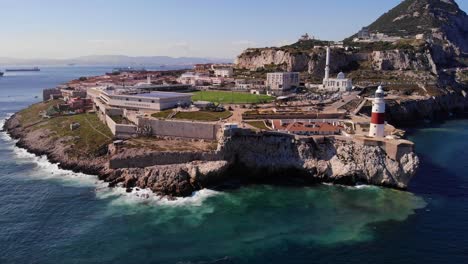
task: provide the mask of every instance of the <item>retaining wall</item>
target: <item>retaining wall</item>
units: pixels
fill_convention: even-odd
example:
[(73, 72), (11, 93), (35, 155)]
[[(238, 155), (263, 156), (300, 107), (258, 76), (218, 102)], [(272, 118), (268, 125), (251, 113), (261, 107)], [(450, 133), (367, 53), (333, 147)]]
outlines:
[(138, 123), (140, 125), (147, 125), (151, 126), (153, 135), (158, 136), (183, 137), (181, 138), (193, 138), (211, 140), (216, 140), (218, 132), (221, 126), (216, 123), (197, 122), (183, 121), (177, 121), (171, 120), (171, 121), (141, 118)]
[(124, 139), (133, 137), (137, 135), (137, 130), (136, 126), (132, 125), (118, 124), (110, 117), (107, 115), (105, 115), (105, 121), (112, 133), (116, 138)]
[(116, 157), (112, 158), (109, 162), (109, 166), (111, 169), (128, 168), (141, 168), (159, 165), (165, 165), (187, 163), (194, 161), (215, 161), (220, 160), (220, 155), (216, 152), (154, 152), (146, 154), (142, 154), (129, 157)]

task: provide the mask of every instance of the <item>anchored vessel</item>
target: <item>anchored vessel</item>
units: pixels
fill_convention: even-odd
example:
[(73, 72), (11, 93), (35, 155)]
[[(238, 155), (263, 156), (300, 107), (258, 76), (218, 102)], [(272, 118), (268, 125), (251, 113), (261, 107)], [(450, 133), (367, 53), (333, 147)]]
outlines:
[(41, 70), (37, 67), (33, 67), (35, 68), (15, 68), (7, 69), (4, 71), (9, 72), (23, 72), (28, 71), (26, 72), (33, 71), (39, 71)]

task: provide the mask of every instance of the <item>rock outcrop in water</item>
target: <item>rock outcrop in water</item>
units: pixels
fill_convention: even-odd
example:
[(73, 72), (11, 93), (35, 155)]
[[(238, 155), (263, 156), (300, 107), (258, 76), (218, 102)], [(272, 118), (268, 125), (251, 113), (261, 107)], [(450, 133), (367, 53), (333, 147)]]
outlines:
[[(203, 155), (181, 152), (180, 156), (198, 157), (199, 160), (181, 163), (179, 158), (174, 158), (171, 163), (165, 155), (164, 166), (157, 158), (162, 152), (151, 150), (132, 152), (122, 154), (123, 149), (116, 155), (114, 145), (108, 152), (96, 157), (70, 157), (67, 151), (70, 147), (65, 139), (55, 139), (50, 132), (44, 129), (31, 130), (21, 126), (17, 115), (13, 115), (5, 124), (5, 128), (12, 137), (18, 139), (17, 145), (37, 155), (46, 155), (51, 162), (59, 163), (60, 168), (97, 175), (99, 179), (109, 182), (109, 186), (122, 186), (130, 190), (134, 188), (147, 188), (158, 194), (173, 196), (190, 196), (194, 191), (204, 188), (215, 188), (232, 181), (243, 184), (256, 183), (309, 184), (324, 182), (352, 185), (358, 183), (364, 183), (405, 189), (417, 170), (419, 161), (410, 142), (396, 141), (397, 145), (387, 142), (369, 144), (341, 137), (321, 137), (309, 138), (273, 133), (256, 133), (251, 131), (239, 130), (233, 136), (220, 139), (218, 150), (214, 153)], [(150, 157), (143, 166), (131, 160), (145, 159), (145, 157)], [(133, 166), (118, 166), (124, 164), (136, 164)]]

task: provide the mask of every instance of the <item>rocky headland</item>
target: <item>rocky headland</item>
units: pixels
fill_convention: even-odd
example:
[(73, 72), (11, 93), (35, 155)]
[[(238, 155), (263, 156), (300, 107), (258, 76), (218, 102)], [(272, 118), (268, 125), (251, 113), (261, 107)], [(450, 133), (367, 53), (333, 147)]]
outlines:
[(350, 185), (361, 183), (401, 189), (405, 189), (418, 168), (419, 161), (410, 142), (402, 142), (403, 147), (383, 142), (379, 144), (366, 144), (339, 136), (327, 137), (300, 137), (269, 132), (257, 132), (240, 130), (229, 136), (224, 136), (219, 140), (217, 150), (202, 152), (159, 151), (148, 149), (127, 148), (123, 145), (110, 144), (101, 147), (97, 153), (77, 156), (71, 154), (72, 146), (68, 138), (57, 137), (55, 132), (45, 129), (35, 129), (21, 124), (20, 114), (14, 114), (5, 124), (4, 128), (10, 136), (18, 140), (17, 146), (37, 155), (46, 155), (51, 162), (58, 163), (61, 168), (98, 176), (102, 180), (108, 182), (110, 187), (121, 186), (130, 191), (134, 188), (147, 188), (158, 194), (172, 196), (189, 196), (195, 191), (204, 188), (223, 188), (227, 186), (248, 184), (252, 183), (311, 184), (322, 182)]

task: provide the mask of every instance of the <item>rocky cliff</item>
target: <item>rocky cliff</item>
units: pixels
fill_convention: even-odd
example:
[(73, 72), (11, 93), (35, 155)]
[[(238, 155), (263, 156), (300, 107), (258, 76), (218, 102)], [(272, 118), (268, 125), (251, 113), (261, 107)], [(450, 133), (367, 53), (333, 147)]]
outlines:
[(368, 26), (371, 31), (384, 33), (389, 35), (405, 37), (423, 33), (433, 41), (443, 45), (445, 49), (452, 49), (457, 56), (463, 53), (468, 53), (468, 16), (457, 4), (454, 0), (405, 0), (395, 7), (377, 19), (377, 20)]
[[(228, 140), (222, 142), (222, 149), (227, 160), (234, 164), (240, 164), (250, 172), (249, 177), (269, 177), (278, 179), (278, 177), (291, 177), (308, 182), (326, 182), (342, 184), (349, 184), (364, 183), (381, 186), (388, 186), (396, 188), (406, 188), (410, 180), (418, 168), (419, 161), (411, 147), (406, 148), (393, 158), (383, 146), (361, 144), (357, 141), (339, 137), (325, 137), (305, 138), (273, 133), (244, 133), (240, 132)], [(284, 171), (297, 173), (296, 175), (284, 174)]]
[[(419, 71), (428, 71), (437, 74), (437, 66), (434, 61), (432, 54), (429, 50), (422, 50), (418, 51), (412, 50), (401, 50), (397, 49), (355, 52), (347, 52), (341, 49), (332, 49), (331, 56), (332, 59), (330, 64), (331, 72), (337, 73), (340, 71), (351, 71), (358, 70), (366, 65), (366, 69), (378, 71), (391, 71), (396, 70)], [(278, 66), (274, 68), (286, 71), (291, 71), (306, 72), (318, 77), (323, 77), (325, 66), (325, 59), (326, 51), (321, 46), (310, 50), (298, 53), (287, 49), (275, 48), (271, 48), (248, 50), (238, 56), (235, 62), (236, 67), (240, 69), (247, 69), (253, 71), (261, 69), (268, 69), (269, 67)], [(445, 58), (445, 55), (437, 54), (438, 58)]]
[[(454, 115), (466, 118), (466, 114), (468, 109), (468, 100), (466, 92), (456, 93), (455, 92), (444, 95), (430, 97), (422, 99), (409, 99), (398, 101), (399, 102), (393, 101), (388, 102), (386, 117), (389, 122), (398, 126), (410, 126), (418, 123), (419, 122), (430, 120), (442, 120), (450, 117)], [(370, 113), (370, 109), (366, 110)]]
[[(129, 191), (133, 188), (147, 188), (158, 194), (173, 196), (187, 196), (202, 188), (215, 188), (229, 182), (235, 181), (245, 183), (259, 182), (270, 183), (280, 179), (282, 183), (290, 184), (294, 182), (302, 184), (325, 182), (344, 184), (364, 183), (395, 188), (406, 188), (419, 165), (418, 159), (411, 147), (390, 154), (390, 146), (360, 144), (356, 142), (334, 138), (299, 138), (289, 135), (270, 133), (258, 133), (240, 130), (231, 137), (223, 138), (219, 143), (218, 153), (214, 155), (192, 155), (198, 159), (182, 163), (172, 152), (169, 156), (150, 149), (145, 153), (140, 151), (134, 157), (130, 154), (118, 154), (121, 164), (132, 164), (131, 168), (120, 167), (115, 169), (110, 168), (109, 164), (114, 155), (108, 152), (96, 157), (71, 158), (68, 153), (69, 146), (66, 139), (56, 139), (50, 131), (39, 129), (34, 131), (21, 126), (16, 114), (5, 123), (5, 128), (11, 136), (18, 139), (18, 146), (38, 155), (47, 155), (50, 161), (58, 163), (61, 168), (97, 175), (102, 180), (109, 182), (109, 186), (123, 186)], [(138, 164), (130, 159), (143, 159), (145, 155), (153, 158), (153, 164), (149, 158), (140, 168)], [(159, 161), (156, 157), (164, 157), (164, 162)], [(167, 158), (173, 156), (172, 162)], [(219, 160), (213, 160), (216, 155)], [(124, 156), (129, 160), (123, 161)], [(207, 160), (202, 159), (206, 156)]]
[[(379, 32), (394, 36), (402, 37), (400, 41), (391, 42), (383, 42), (361, 43), (352, 41), (356, 35), (344, 40), (344, 45), (349, 49), (333, 48), (331, 56), (331, 73), (337, 73), (341, 71), (353, 74), (368, 71), (375, 71), (382, 75), (393, 75), (396, 79), (401, 71), (407, 71), (431, 74), (436, 80), (438, 87), (444, 91), (446, 85), (455, 86), (460, 86), (453, 78), (447, 83), (446, 70), (451, 68), (468, 66), (468, 17), (453, 0), (405, 0), (396, 7), (383, 15), (368, 27), (374, 33)], [(237, 68), (265, 72), (278, 70), (307, 72), (317, 79), (323, 78), (325, 65), (325, 51), (324, 47), (330, 42), (314, 40), (302, 40), (290, 45), (274, 48), (254, 48), (248, 49), (238, 56), (235, 63)], [(426, 78), (415, 76), (414, 81), (425, 86)]]

